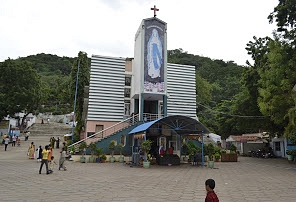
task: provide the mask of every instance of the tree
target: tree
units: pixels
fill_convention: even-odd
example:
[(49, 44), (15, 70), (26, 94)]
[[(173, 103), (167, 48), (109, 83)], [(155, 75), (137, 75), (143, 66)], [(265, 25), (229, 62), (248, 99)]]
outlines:
[(292, 46), (295, 46), (296, 44), (296, 4), (295, 0), (279, 0), (279, 4), (275, 7), (273, 12), (268, 16), (269, 22), (272, 23), (275, 21), (278, 28), (277, 27), (277, 32), (281, 34), (282, 34), (285, 39), (290, 41)]
[(72, 105), (73, 100), (70, 96), (70, 91), (69, 87), (70, 83), (70, 74), (72, 65), (75, 59), (67, 57), (60, 57), (56, 55), (48, 54), (41, 53), (41, 54), (32, 55), (25, 57), (21, 57), (15, 60), (18, 62), (28, 62), (32, 64), (32, 68), (36, 70), (41, 79), (42, 95), (42, 100), (36, 112), (51, 112), (54, 114), (63, 114), (70, 113), (73, 109)]
[[(75, 120), (77, 123), (75, 128), (74, 141), (75, 142), (79, 140), (82, 129), (85, 125), (84, 119), (83, 119), (82, 115), (83, 113), (84, 95), (85, 86), (89, 86), (89, 78), (90, 72), (88, 62), (87, 54), (83, 52), (80, 51), (78, 54), (78, 58), (74, 61), (70, 76), (71, 80), (70, 81), (70, 88), (73, 99), (75, 102), (76, 82), (78, 78), (77, 88), (76, 107), (75, 116)], [(78, 64), (79, 66), (79, 73), (78, 70)]]
[(24, 120), (29, 113), (34, 113), (40, 103), (42, 97), (41, 90), (41, 83), (40, 78), (36, 70), (32, 69), (32, 65), (27, 62), (18, 62), (8, 59), (1, 63), (0, 64), (0, 90), (0, 121), (4, 117), (8, 115), (15, 118), (15, 113), (21, 112), (21, 111), (25, 112), (22, 123), (24, 123)]

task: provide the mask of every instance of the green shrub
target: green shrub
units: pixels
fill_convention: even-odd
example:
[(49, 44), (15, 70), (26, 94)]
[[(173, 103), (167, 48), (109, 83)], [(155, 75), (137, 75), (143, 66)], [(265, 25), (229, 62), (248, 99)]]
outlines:
[(237, 149), (237, 147), (233, 144), (231, 144), (229, 148), (230, 151), (234, 151), (234, 153)]
[(104, 153), (101, 157), (101, 159), (106, 160), (107, 158), (105, 154)]
[(296, 157), (296, 150), (292, 150), (291, 153), (292, 156)]
[(292, 155), (292, 150), (287, 150), (286, 153), (286, 155)]
[(221, 157), (219, 153), (215, 153), (215, 155), (214, 153), (215, 159), (220, 159), (220, 157)]
[(213, 159), (213, 157), (215, 149), (214, 145), (211, 143), (210, 142), (207, 146), (208, 155), (210, 160), (212, 161)]

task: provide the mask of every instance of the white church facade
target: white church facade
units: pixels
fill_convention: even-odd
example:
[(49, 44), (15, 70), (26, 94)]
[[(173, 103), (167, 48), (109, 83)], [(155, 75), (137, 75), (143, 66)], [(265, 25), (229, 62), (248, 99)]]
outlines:
[(171, 115), (181, 115), (196, 118), (196, 98), (195, 67), (193, 66), (167, 63), (167, 24), (155, 17), (143, 20), (135, 36), (135, 41), (134, 58), (119, 58), (106, 56), (92, 55), (91, 63), (89, 93), (86, 120), (85, 137), (105, 129), (129, 117), (134, 114), (138, 114), (140, 120), (144, 120), (148, 117), (151, 121), (151, 117), (158, 118)]

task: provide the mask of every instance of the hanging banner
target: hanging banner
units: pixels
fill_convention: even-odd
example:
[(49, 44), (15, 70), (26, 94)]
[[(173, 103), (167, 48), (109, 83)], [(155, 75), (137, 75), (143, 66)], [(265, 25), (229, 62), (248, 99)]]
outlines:
[(144, 59), (144, 92), (149, 93), (164, 93), (165, 89), (164, 76), (164, 50), (164, 46), (165, 28), (165, 24), (155, 19), (145, 20), (145, 24)]

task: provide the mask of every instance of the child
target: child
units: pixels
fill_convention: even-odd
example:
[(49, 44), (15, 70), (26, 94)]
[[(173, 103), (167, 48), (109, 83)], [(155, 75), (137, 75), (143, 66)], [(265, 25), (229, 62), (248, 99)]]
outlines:
[(17, 137), (17, 146), (20, 146), (20, 138)]
[(215, 185), (215, 181), (213, 179), (209, 179), (205, 181), (205, 186), (207, 193), (207, 195), (205, 199), (205, 202), (219, 202), (219, 200), (215, 192), (214, 191)]
[(50, 173), (48, 174), (53, 173), (54, 164), (57, 165), (55, 161), (54, 160), (54, 156), (51, 156), (51, 160), (49, 162), (49, 168), (48, 173)]

